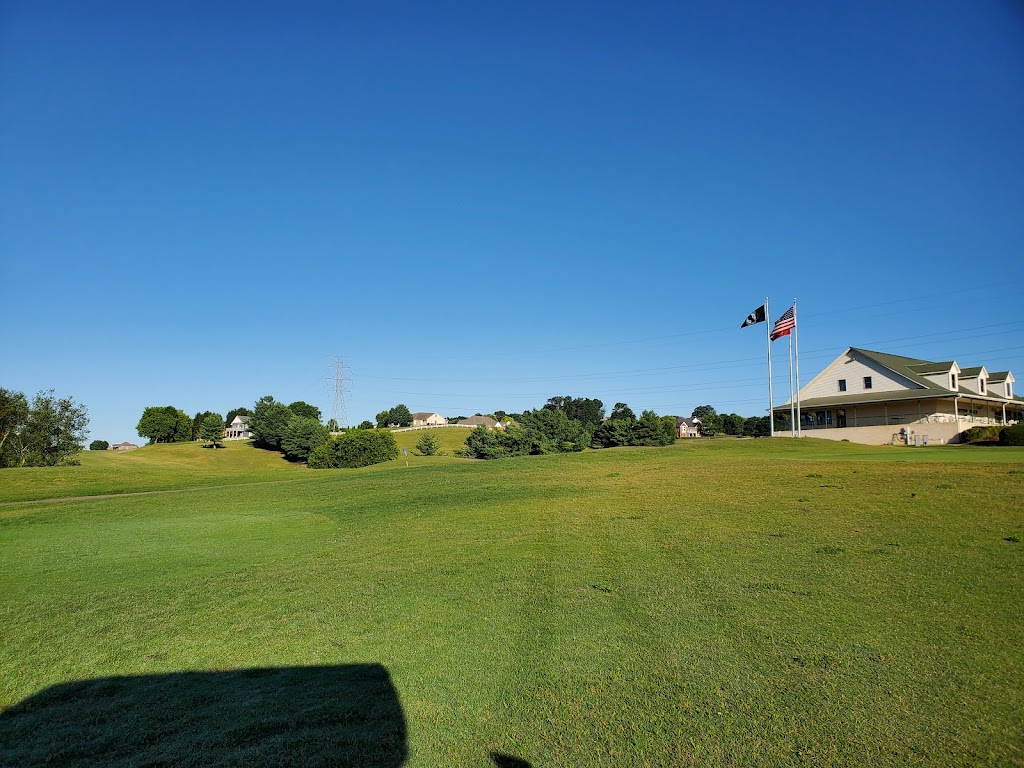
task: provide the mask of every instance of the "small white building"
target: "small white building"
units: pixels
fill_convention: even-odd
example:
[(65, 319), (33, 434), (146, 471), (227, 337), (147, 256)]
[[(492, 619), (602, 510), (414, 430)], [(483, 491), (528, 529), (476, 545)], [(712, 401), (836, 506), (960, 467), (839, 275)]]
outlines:
[(420, 412), (412, 414), (411, 426), (415, 427), (432, 426), (443, 426), (447, 425), (447, 421), (444, 417), (437, 413), (431, 412)]
[(699, 418), (693, 418), (677, 417), (676, 422), (677, 438), (696, 438), (701, 436), (700, 428), (701, 423)]
[(252, 433), (249, 426), (249, 416), (238, 414), (227, 427), (225, 431), (225, 440), (245, 440), (252, 439)]

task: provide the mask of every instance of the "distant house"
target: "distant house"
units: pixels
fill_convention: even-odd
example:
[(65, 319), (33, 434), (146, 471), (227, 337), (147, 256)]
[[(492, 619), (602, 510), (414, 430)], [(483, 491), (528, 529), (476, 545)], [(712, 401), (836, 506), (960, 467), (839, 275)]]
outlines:
[(483, 426), (489, 429), (497, 428), (501, 428), (501, 425), (493, 418), (486, 416), (477, 415), (458, 421), (456, 426), (473, 427)]
[(415, 427), (430, 426), (443, 426), (447, 425), (447, 421), (444, 417), (437, 413), (431, 412), (420, 412), (412, 414), (411, 426)]
[(252, 433), (249, 426), (249, 415), (238, 414), (227, 427), (225, 431), (225, 440), (245, 440), (252, 439)]
[(121, 442), (123, 443), (113, 444), (109, 446), (109, 450), (114, 451), (125, 451), (135, 449), (139, 447), (138, 445), (127, 442)]
[(701, 423), (699, 418), (692, 418), (676, 417), (676, 425), (677, 437), (682, 438), (696, 438), (701, 436), (700, 427), (701, 429)]

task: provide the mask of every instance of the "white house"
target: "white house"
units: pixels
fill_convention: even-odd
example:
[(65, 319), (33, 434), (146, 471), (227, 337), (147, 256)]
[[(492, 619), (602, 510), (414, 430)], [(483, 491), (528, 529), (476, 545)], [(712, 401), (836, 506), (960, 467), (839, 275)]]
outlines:
[[(889, 443), (894, 433), (904, 430), (928, 436), (931, 442), (950, 442), (970, 426), (981, 424), (1010, 424), (1024, 419), (1024, 399), (1013, 394), (1014, 377), (1010, 371), (988, 372), (985, 366), (962, 368), (954, 361), (935, 362), (850, 347), (800, 390), (800, 428), (804, 435), (871, 444)], [(776, 412), (789, 413), (789, 402), (775, 407)]]
[(437, 413), (429, 412), (420, 412), (412, 414), (411, 426), (415, 427), (420, 426), (443, 426), (447, 425), (447, 421), (444, 417)]
[(240, 414), (235, 417), (225, 430), (225, 440), (243, 440), (252, 439), (252, 434), (249, 425), (249, 416)]

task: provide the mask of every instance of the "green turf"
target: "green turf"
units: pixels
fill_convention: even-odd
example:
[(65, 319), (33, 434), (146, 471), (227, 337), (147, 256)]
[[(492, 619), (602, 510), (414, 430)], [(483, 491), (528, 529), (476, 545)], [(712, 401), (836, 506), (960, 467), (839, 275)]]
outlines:
[[(260, 480), (182, 493), (0, 507), (0, 706), (0, 748), (27, 765), (175, 764), (344, 764), (345, 757), (381, 765), (513, 765), (491, 754), (511, 755), (534, 765), (1014, 765), (1022, 760), (1024, 542), (1024, 486), (1024, 449), (900, 449), (781, 439), (692, 441), (664, 449), (623, 449), (486, 462), (416, 457), (362, 470), (306, 471), (240, 446), (216, 453), (145, 447), (131, 456), (140, 487), (175, 487), (173, 458), (187, 467), (177, 487)], [(80, 468), (2, 471), (2, 492), (37, 499), (65, 489), (135, 487), (116, 476), (127, 466), (104, 454)], [(352, 670), (384, 669), (371, 683), (352, 683)], [(376, 720), (365, 716), (366, 697), (377, 697)], [(143, 756), (117, 763), (126, 743)], [(392, 684), (401, 715), (388, 707)]]
[[(465, 449), (465, 441), (471, 432), (470, 428), (450, 426), (446, 427), (394, 431), (393, 433), (400, 448), (408, 448), (410, 455), (414, 457), (420, 454), (415, 447), (418, 441), (426, 434), (431, 434), (439, 440), (442, 452), (446, 456), (451, 456), (454, 451)], [(438, 457), (423, 457), (433, 459)]]

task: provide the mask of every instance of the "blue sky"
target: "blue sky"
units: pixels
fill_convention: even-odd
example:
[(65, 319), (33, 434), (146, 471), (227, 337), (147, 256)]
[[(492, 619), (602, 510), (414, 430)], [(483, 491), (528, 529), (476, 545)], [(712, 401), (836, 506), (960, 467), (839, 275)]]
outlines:
[[(720, 3), (428, 3), (58, 3), (0, 1), (0, 301), (4, 309), (0, 386), (31, 392), (52, 387), (90, 406), (93, 438), (129, 441), (144, 406), (173, 404), (191, 413), (250, 405), (263, 394), (318, 404), (329, 416), (328, 355), (343, 355), (352, 369), (348, 419), (355, 423), (399, 402), (448, 415), (539, 407), (550, 395), (588, 396), (684, 416), (701, 403), (752, 416), (766, 409), (764, 326), (738, 330), (744, 317), (770, 295), (775, 318), (798, 298), (804, 383), (848, 345), (1024, 373), (1024, 320), (1020, 314), (1024, 251), (1024, 9), (1016, 2)], [(788, 395), (783, 341), (776, 343), (776, 394)]]

